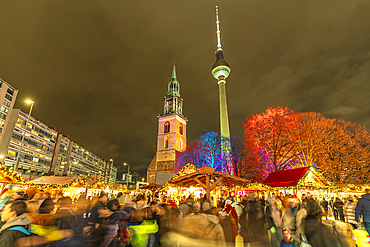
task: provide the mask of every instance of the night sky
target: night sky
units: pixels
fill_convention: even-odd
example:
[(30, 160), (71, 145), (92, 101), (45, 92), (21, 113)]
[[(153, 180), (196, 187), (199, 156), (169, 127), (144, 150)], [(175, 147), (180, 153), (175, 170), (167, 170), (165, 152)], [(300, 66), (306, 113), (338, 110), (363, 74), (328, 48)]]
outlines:
[(231, 72), (226, 84), (231, 136), (243, 136), (243, 123), (249, 115), (262, 112), (269, 106), (287, 106), (295, 111), (313, 111), (322, 113), (325, 117), (333, 117), (360, 123), (370, 128), (370, 17), (370, 0), (271, 1), (261, 0), (205, 1), (178, 0), (134, 1), (114, 0), (94, 1), (88, 0), (12, 1), (0, 0), (0, 76), (20, 91), (15, 106), (28, 113), (28, 107), (23, 100), (31, 97), (35, 102), (32, 116), (70, 136), (75, 142), (104, 159), (113, 159), (120, 174), (126, 170), (122, 163), (129, 162), (132, 171), (145, 175), (146, 169), (154, 155), (157, 133), (157, 116), (163, 113), (163, 101), (171, 75), (172, 67), (175, 62), (184, 102), (183, 113), (188, 118), (187, 135), (189, 144), (207, 131), (219, 131), (218, 86), (211, 74), (211, 68), (215, 61), (216, 41), (215, 6), (219, 6), (222, 47), (225, 52), (225, 59), (230, 64)]

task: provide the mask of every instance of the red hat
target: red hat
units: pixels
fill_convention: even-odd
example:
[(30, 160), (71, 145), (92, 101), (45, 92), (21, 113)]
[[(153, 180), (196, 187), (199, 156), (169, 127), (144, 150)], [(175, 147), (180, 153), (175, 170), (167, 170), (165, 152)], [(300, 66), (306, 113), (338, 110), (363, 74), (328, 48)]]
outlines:
[(290, 233), (291, 233), (291, 232), (289, 228), (284, 228), (283, 227), (282, 232), (287, 231)]
[(169, 203), (172, 207), (176, 208), (176, 203), (173, 201), (172, 200), (168, 200), (167, 203)]

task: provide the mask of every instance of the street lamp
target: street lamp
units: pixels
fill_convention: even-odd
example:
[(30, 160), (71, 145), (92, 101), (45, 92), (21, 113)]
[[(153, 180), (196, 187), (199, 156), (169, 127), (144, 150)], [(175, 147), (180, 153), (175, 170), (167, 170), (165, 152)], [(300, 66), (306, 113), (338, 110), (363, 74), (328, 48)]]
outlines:
[(123, 165), (128, 166), (128, 171), (126, 179), (126, 188), (128, 188), (128, 180), (130, 172), (130, 165), (126, 163), (123, 163)]
[(31, 104), (27, 119), (27, 121), (25, 123), (25, 129), (22, 134), (22, 138), (20, 146), (18, 152), (16, 163), (14, 170), (15, 171), (19, 170), (18, 169), (19, 164), (20, 160), (21, 150), (24, 142), (24, 138), (28, 125), (27, 127), (30, 118), (30, 114), (31, 115), (34, 103), (34, 101), (28, 100), (26, 100), (27, 105), (28, 104)]

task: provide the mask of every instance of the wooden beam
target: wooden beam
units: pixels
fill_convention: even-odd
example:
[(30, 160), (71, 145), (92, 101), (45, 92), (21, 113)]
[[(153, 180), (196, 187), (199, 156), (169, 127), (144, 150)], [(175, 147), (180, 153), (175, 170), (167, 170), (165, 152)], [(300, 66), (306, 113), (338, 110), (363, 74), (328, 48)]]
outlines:
[(215, 183), (214, 181), (213, 184), (211, 186), (210, 191), (213, 191), (217, 184), (221, 182), (223, 180), (223, 176), (220, 176)]
[(202, 188), (206, 190), (206, 185), (205, 185), (196, 177), (192, 179), (197, 182)]
[(206, 185), (207, 199), (209, 203), (210, 201), (210, 175), (207, 174), (206, 177)]

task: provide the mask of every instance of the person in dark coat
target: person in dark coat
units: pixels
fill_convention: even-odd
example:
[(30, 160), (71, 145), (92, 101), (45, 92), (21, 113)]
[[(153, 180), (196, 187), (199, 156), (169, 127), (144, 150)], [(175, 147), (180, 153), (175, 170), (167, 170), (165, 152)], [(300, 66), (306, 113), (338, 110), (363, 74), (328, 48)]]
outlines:
[(366, 194), (359, 198), (355, 211), (355, 220), (358, 222), (360, 222), (360, 217), (362, 217), (365, 228), (370, 235), (370, 189), (366, 189), (365, 192)]
[(333, 204), (334, 208), (334, 210), (336, 210), (338, 214), (339, 218), (340, 221), (345, 222), (343, 209), (344, 205), (344, 203), (337, 197), (336, 197)]
[(29, 225), (31, 221), (25, 214), (27, 207), (26, 203), (22, 200), (18, 200), (13, 202), (6, 205), (1, 215), (0, 230), (0, 246), (13, 247), (17, 239), (25, 237), (30, 235)]
[(329, 208), (328, 210), (329, 203), (325, 198), (324, 196), (323, 198), (320, 204), (321, 204), (322, 208), (323, 207), (326, 219), (327, 219), (328, 215)]
[(240, 234), (244, 239), (244, 246), (247, 246), (248, 242), (252, 247), (257, 246), (268, 246), (269, 244), (266, 237), (264, 226), (264, 218), (263, 211), (262, 207), (260, 203), (256, 201), (256, 196), (254, 192), (248, 192), (248, 202), (240, 218), (241, 230)]
[(312, 215), (308, 215), (306, 218), (305, 223), (305, 234), (307, 238), (308, 241), (312, 247), (332, 247), (341, 246), (340, 242), (330, 230), (318, 220), (316, 216)]

